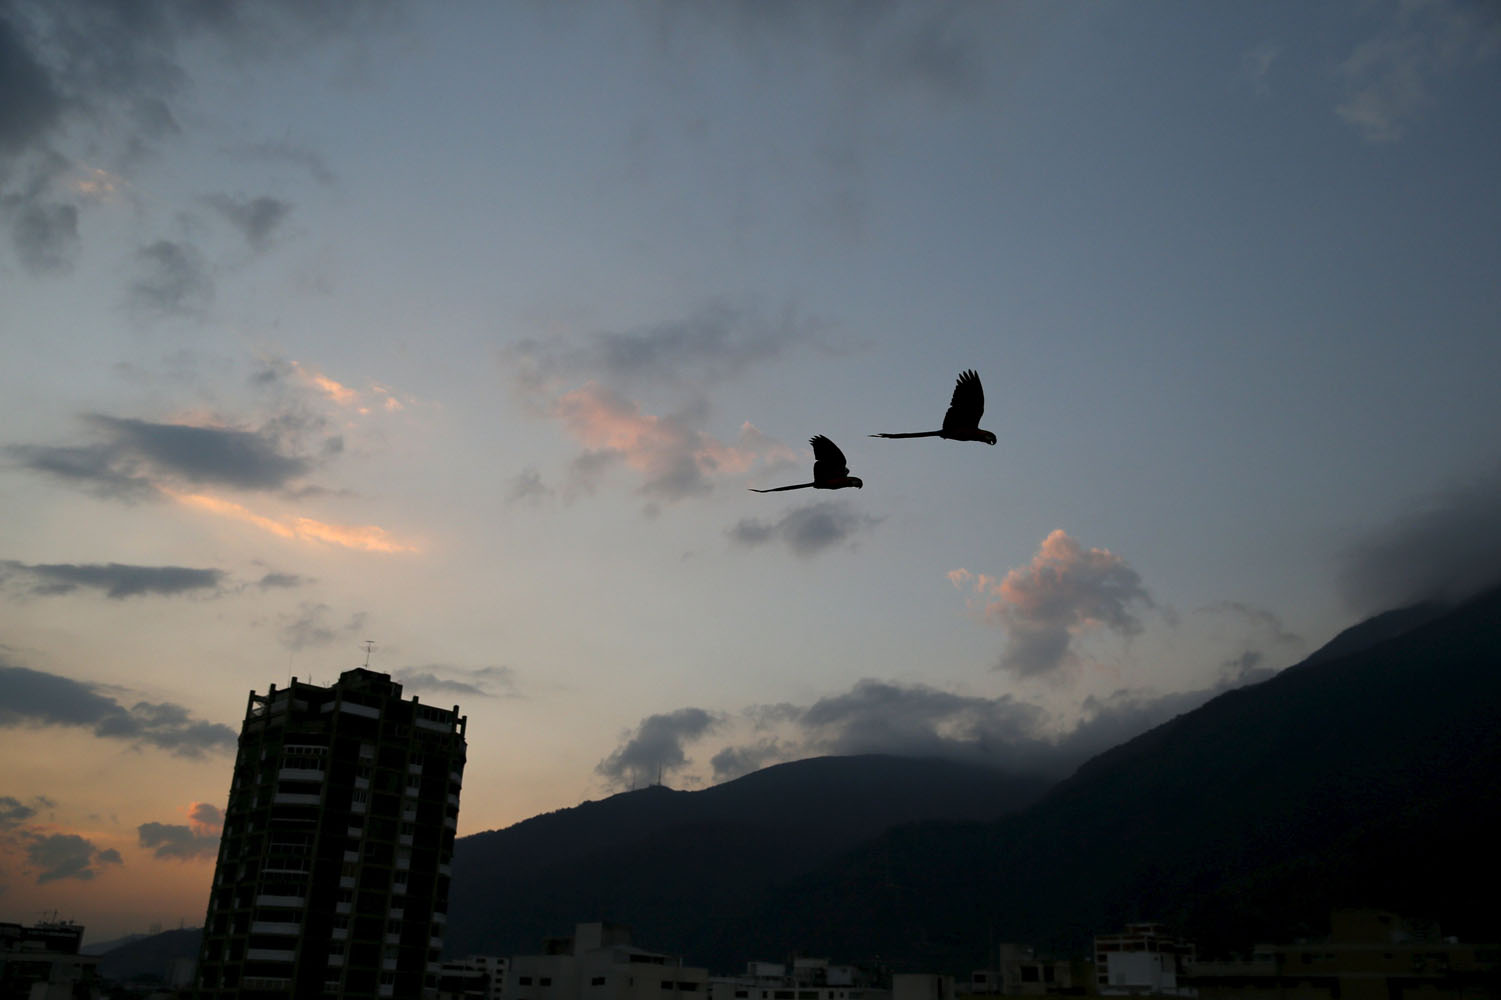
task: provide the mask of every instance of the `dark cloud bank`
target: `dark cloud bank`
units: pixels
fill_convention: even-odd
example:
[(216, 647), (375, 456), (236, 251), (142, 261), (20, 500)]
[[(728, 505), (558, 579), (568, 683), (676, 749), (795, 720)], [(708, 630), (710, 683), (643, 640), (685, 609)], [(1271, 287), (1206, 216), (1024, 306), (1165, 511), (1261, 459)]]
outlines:
[(807, 558), (832, 548), (851, 544), (860, 533), (871, 529), (880, 522), (880, 518), (859, 512), (847, 501), (823, 501), (795, 508), (772, 520), (744, 518), (726, 532), (732, 542), (742, 547), (756, 547), (771, 543), (780, 543), (795, 555)]
[(5, 452), (24, 468), (39, 472), (106, 498), (130, 501), (157, 497), (160, 484), (214, 485), (256, 491), (288, 490), (314, 467), (313, 459), (294, 453), (291, 437), (305, 428), (277, 420), (257, 430), (164, 423), (94, 414), (84, 418), (86, 426), (101, 440), (81, 445), (10, 445)]
[[(65, 182), (75, 166), (62, 151), (69, 128), (83, 125), (94, 157), (115, 166), (135, 162), (181, 131), (175, 103), (192, 88), (179, 51), (202, 41), (216, 47), (220, 55), (245, 65), (283, 58), (328, 41), (361, 39), (369, 27), (391, 22), (396, 3), (345, 4), (323, 0), (270, 0), (252, 5), (196, 3), (191, 0), (72, 0), (63, 4), (0, 0), (0, 193), (0, 227), (7, 229), (19, 262), (35, 274), (69, 269), (79, 244), (79, 215), (89, 196)], [(206, 268), (190, 245), (161, 240), (140, 251), (148, 272), (132, 289), (133, 304), (156, 312), (183, 313), (203, 309), (213, 292)], [(275, 198), (221, 198), (216, 207), (256, 250), (264, 247), (291, 207)], [(332, 176), (315, 155), (290, 145), (260, 143), (245, 147), (264, 156), (299, 162), (325, 183)]]
[(0, 583), (16, 577), (29, 581), (29, 592), (36, 595), (55, 595), (71, 593), (81, 588), (101, 589), (109, 598), (117, 599), (154, 594), (170, 596), (203, 591), (215, 593), (226, 576), (222, 570), (167, 566), (140, 566), (114, 563), (102, 564), (28, 564), (0, 559)]
[[(808, 706), (785, 704), (755, 707), (742, 713), (764, 735), (719, 749), (710, 757), (714, 781), (727, 780), (774, 763), (823, 755), (886, 754), (964, 760), (1014, 772), (1063, 777), (1092, 756), (1201, 705), (1225, 691), (1269, 678), (1273, 670), (1260, 668), (1240, 672), (1207, 689), (1163, 695), (1128, 691), (1084, 702), (1084, 719), (1066, 734), (1051, 734), (1042, 709), (1008, 696), (989, 698), (958, 694), (929, 687), (864, 679), (846, 692), (820, 699)], [(649, 717), (595, 770), (617, 787), (646, 784), (689, 767), (688, 746), (723, 728), (728, 719), (702, 709), (688, 708)]]
[(1364, 615), (1429, 601), (1445, 604), (1457, 602), (1501, 582), (1501, 464), (1486, 474), (1438, 494), (1390, 524), (1369, 534), (1345, 551), (1338, 581), (1343, 595), (1351, 608)]
[(98, 690), (97, 686), (41, 671), (0, 662), (0, 689), (6, 692), (0, 704), (0, 727), (27, 726), (68, 726), (88, 729), (97, 737), (161, 749), (183, 757), (197, 757), (206, 752), (234, 750), (237, 734), (228, 726), (194, 719), (186, 708), (176, 704), (139, 701), (128, 707)]

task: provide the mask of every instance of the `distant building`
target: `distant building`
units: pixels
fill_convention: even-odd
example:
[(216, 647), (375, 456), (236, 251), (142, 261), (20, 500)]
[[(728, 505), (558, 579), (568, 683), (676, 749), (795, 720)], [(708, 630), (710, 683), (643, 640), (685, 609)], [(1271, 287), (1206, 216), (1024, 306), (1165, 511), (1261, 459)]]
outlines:
[(512, 957), (505, 978), (505, 1000), (702, 1000), (709, 994), (707, 969), (682, 965), (681, 958), (639, 948), (632, 943), (629, 929), (621, 925), (595, 922), (578, 924), (572, 937), (546, 939), (542, 954)]
[(969, 985), (960, 992), (970, 996), (998, 995), (1010, 997), (1076, 994), (1094, 991), (1095, 981), (1092, 963), (1082, 960), (1065, 960), (1037, 957), (1031, 947), (1014, 943), (1002, 943), (997, 952), (997, 969), (972, 971)]
[(0, 1000), (71, 1000), (98, 997), (97, 956), (79, 955), (84, 927), (65, 921), (48, 921), (31, 926), (14, 923), (0, 923)]
[(761, 961), (748, 962), (744, 973), (737, 976), (711, 977), (709, 982), (710, 1000), (891, 1000), (891, 991), (879, 985), (871, 972), (856, 966), (831, 964), (827, 958), (793, 957), (791, 965)]
[(1390, 913), (1372, 910), (1335, 911), (1328, 940), (1287, 945), (1258, 945), (1250, 960), (1195, 963), (1187, 980), (1204, 1000), (1272, 1000), (1277, 997), (1304, 1000), (1399, 1000), (1434, 997), (1476, 998), (1501, 996), (1501, 947), (1460, 943), (1440, 936), (1437, 928), (1415, 926)]
[(510, 961), (507, 957), (478, 955), (442, 962), (440, 967), (437, 1000), (499, 1000), (504, 994), (504, 982)]
[(359, 668), (343, 672), (332, 687), (298, 682), (248, 698), (198, 963), (197, 996), (206, 1000), (233, 998), (436, 998), (463, 766), (466, 719), (457, 712), (402, 699), (402, 686), (383, 673)]
[(1156, 923), (1129, 923), (1122, 933), (1095, 936), (1094, 956), (1097, 993), (1104, 995), (1144, 994), (1162, 996), (1194, 996), (1193, 989), (1183, 984), (1183, 978), (1196, 957), (1194, 945), (1169, 933), (1164, 925)]
[(956, 994), (955, 979), (951, 976), (936, 974), (897, 974), (892, 977), (891, 1000), (955, 1000)]

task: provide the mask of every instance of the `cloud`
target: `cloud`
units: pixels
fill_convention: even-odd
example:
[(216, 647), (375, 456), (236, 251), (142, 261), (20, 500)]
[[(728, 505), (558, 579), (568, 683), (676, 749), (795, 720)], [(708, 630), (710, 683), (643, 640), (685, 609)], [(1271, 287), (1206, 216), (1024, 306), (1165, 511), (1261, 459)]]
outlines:
[[(734, 443), (723, 442), (703, 429), (713, 411), (704, 388), (739, 376), (752, 366), (776, 359), (795, 346), (817, 345), (817, 328), (787, 309), (770, 321), (758, 309), (713, 302), (683, 318), (627, 330), (600, 332), (585, 336), (522, 341), (501, 355), (525, 401), (536, 414), (558, 421), (583, 449), (573, 460), (565, 497), (593, 490), (608, 470), (623, 466), (640, 476), (640, 491), (654, 501), (672, 502), (711, 493), (719, 479), (745, 474), (751, 467), (774, 468), (797, 460), (799, 454), (744, 422)], [(665, 416), (648, 412), (623, 389), (660, 393), (678, 402)], [(514, 499), (537, 499), (543, 494), (540, 474), (524, 475), (513, 492)]]
[(1137, 606), (1153, 607), (1153, 603), (1138, 574), (1124, 559), (1102, 548), (1085, 549), (1060, 529), (1047, 535), (1029, 566), (1012, 570), (1001, 580), (960, 569), (950, 572), (949, 579), (959, 587), (970, 585), (987, 600), (984, 611), (986, 618), (1005, 627), (1009, 641), (1000, 659), (1000, 668), (1025, 678), (1051, 675), (1074, 659), (1073, 638), (1100, 626), (1127, 637), (1140, 633), (1142, 626), (1132, 609)]
[(1337, 69), (1344, 95), (1335, 112), (1371, 142), (1391, 142), (1400, 139), (1424, 107), (1432, 103), (1431, 86), (1435, 77), (1454, 74), (1491, 59), (1501, 48), (1501, 13), (1494, 5), (1443, 0), (1398, 3), (1382, 32), (1359, 43)]
[(214, 297), (214, 283), (203, 255), (192, 245), (163, 239), (137, 250), (139, 275), (129, 288), (130, 304), (137, 314), (146, 317), (181, 316), (195, 318), (205, 315)]
[(300, 575), (274, 572), (267, 572), (256, 584), (261, 589), (292, 589), (303, 585), (308, 581)]
[(732, 541), (741, 546), (754, 547), (771, 542), (782, 542), (797, 556), (808, 558), (833, 547), (848, 544), (861, 532), (873, 528), (881, 519), (855, 510), (846, 500), (817, 502), (793, 509), (772, 521), (744, 518), (726, 532)]
[(702, 736), (718, 724), (718, 717), (700, 708), (684, 708), (665, 714), (653, 715), (643, 720), (634, 732), (625, 735), (623, 744), (597, 765), (595, 771), (617, 787), (635, 787), (658, 781), (669, 773), (684, 768), (689, 762), (683, 750), (684, 743)]
[(504, 355), (520, 382), (533, 389), (584, 378), (598, 379), (612, 385), (665, 385), (697, 388), (736, 377), (755, 364), (773, 361), (791, 348), (816, 342), (817, 326), (798, 317), (789, 307), (769, 321), (758, 309), (716, 301), (701, 306), (686, 317), (620, 331), (603, 331), (572, 339), (523, 340)]
[(393, 678), (408, 688), (464, 696), (513, 698), (519, 697), (516, 687), (514, 671), (510, 667), (497, 666), (469, 669), (443, 665), (404, 668), (392, 674)]
[(236, 197), (220, 194), (209, 197), (207, 202), (239, 231), (253, 250), (261, 252), (268, 248), (273, 234), (291, 213), (292, 204), (266, 195), (253, 198)]
[(300, 650), (309, 647), (327, 645), (342, 639), (349, 639), (357, 636), (364, 627), (366, 615), (362, 612), (353, 614), (343, 626), (333, 625), (329, 620), (331, 610), (327, 604), (302, 603), (296, 615), (282, 615), (281, 643), (291, 650)]
[(92, 444), (59, 446), (19, 445), (6, 449), (22, 466), (83, 487), (108, 499), (136, 500), (159, 495), (162, 483), (208, 484), (258, 491), (285, 490), (314, 467), (311, 458), (289, 453), (289, 422), (275, 419), (259, 430), (151, 421), (94, 414), (85, 417), (85, 424), (104, 440)]
[(127, 708), (110, 696), (101, 694), (95, 685), (36, 670), (0, 663), (0, 688), (7, 695), (0, 703), (0, 727), (22, 726), (72, 726), (90, 729), (96, 737), (120, 740), (136, 746), (151, 746), (184, 757), (197, 757), (206, 752), (232, 750), (238, 741), (235, 731), (228, 726), (196, 720), (187, 709), (172, 703), (153, 703), (141, 701)]
[(726, 745), (710, 758), (715, 780), (726, 780), (773, 763), (822, 755), (886, 754), (917, 757), (936, 757), (978, 763), (1015, 773), (1064, 777), (1091, 757), (1196, 708), (1228, 690), (1267, 679), (1274, 671), (1260, 668), (1194, 691), (1162, 693), (1145, 690), (1120, 690), (1104, 698), (1086, 698), (1073, 725), (1062, 730), (1043, 708), (1007, 695), (992, 698), (945, 691), (925, 685), (862, 679), (847, 691), (820, 699), (807, 706), (756, 706), (739, 714), (760, 732), (748, 741)]
[[(194, 43), (209, 42), (214, 56), (241, 65), (289, 55), (332, 38), (356, 39), (365, 27), (387, 20), (392, 4), (348, 5), (273, 0), (249, 6), (216, 7), (168, 2), (129, 3), (5, 4), (0, 10), (0, 112), (0, 223), (7, 224), (27, 268), (62, 268), (75, 251), (79, 200), (60, 200), (49, 185), (37, 183), (38, 165), (49, 160), (72, 166), (59, 150), (71, 143), (121, 163), (138, 159), (162, 138), (179, 132), (175, 103), (192, 89), (186, 61), (177, 56)], [(201, 268), (179, 269), (183, 261), (157, 260), (165, 272), (146, 282), (138, 305), (156, 311), (179, 312), (200, 308), (205, 287), (191, 279)], [(262, 155), (292, 156), (296, 149), (266, 144)], [(168, 254), (178, 245), (164, 242), (154, 246)], [(190, 279), (174, 286), (171, 275)]]
[(536, 503), (552, 495), (553, 491), (543, 483), (539, 471), (534, 467), (528, 467), (515, 477), (507, 494), (506, 501), (509, 504), (524, 502)]
[(659, 416), (643, 413), (637, 405), (593, 380), (557, 399), (550, 411), (587, 450), (574, 465), (574, 474), (582, 487), (590, 488), (601, 471), (619, 461), (638, 473), (643, 481), (639, 491), (652, 498), (671, 502), (712, 492), (715, 478), (744, 475), (755, 466), (772, 467), (791, 460), (795, 453), (784, 445), (771, 441), (749, 423), (743, 424), (736, 444), (725, 444), (693, 426), (702, 420), (701, 413), (692, 408), (676, 415)]
[(1266, 94), (1270, 92), (1269, 77), (1273, 66), (1282, 54), (1282, 47), (1270, 42), (1263, 42), (1245, 51), (1241, 58), (1242, 71), (1258, 94)]
[(1439, 494), (1385, 526), (1368, 533), (1343, 553), (1337, 579), (1340, 591), (1351, 608), (1366, 615), (1427, 601), (1450, 603), (1462, 600), (1501, 582), (1501, 465), (1488, 473)]
[(112, 848), (100, 850), (89, 840), (76, 834), (54, 834), (46, 835), (27, 833), (27, 861), (31, 867), (38, 870), (37, 884), (42, 884), (67, 878), (89, 881), (104, 871), (104, 865), (124, 863), (117, 850)]
[(358, 550), (388, 554), (419, 551), (415, 545), (395, 538), (385, 529), (376, 525), (344, 525), (325, 522), (302, 516), (279, 519), (258, 514), (241, 504), (206, 494), (181, 492), (161, 486), (158, 492), (182, 504), (217, 515), (246, 523), (284, 539), (335, 545)]
[(188, 812), (190, 823), (197, 832), (204, 832), (210, 829), (217, 829), (222, 827), (224, 818), (223, 812), (220, 808), (209, 803), (196, 802), (189, 805)]
[(116, 599), (153, 594), (169, 596), (203, 590), (216, 591), (226, 575), (220, 570), (165, 566), (156, 567), (119, 564), (47, 564), (29, 565), (14, 561), (0, 561), (0, 580), (4, 580), (10, 573), (30, 577), (33, 582), (30, 592), (39, 595), (53, 595), (70, 593), (83, 586), (104, 590), (107, 597)]
[(224, 147), (225, 154), (240, 162), (253, 161), (272, 163), (286, 163), (301, 167), (314, 179), (327, 187), (335, 183), (336, 177), (323, 158), (315, 151), (292, 143), (267, 141)]
[(27, 202), (14, 203), (14, 211), (7, 214), (12, 227), (12, 239), (20, 260), (27, 270), (35, 274), (64, 272), (70, 270), (79, 243), (78, 228), (79, 211), (73, 204), (34, 199)]
[[(1279, 617), (1268, 610), (1233, 601), (1221, 601), (1198, 610), (1229, 626), (1241, 651), (1221, 663), (1222, 676), (1227, 683), (1238, 684), (1251, 683), (1269, 677), (1274, 672), (1262, 665), (1266, 660), (1268, 646), (1285, 654), (1304, 645), (1302, 637), (1286, 629)], [(1216, 629), (1222, 639), (1224, 629)]]
[(0, 830), (13, 828), (20, 825), (36, 814), (36, 809), (23, 803), (11, 796), (0, 796)]
[(189, 809), (190, 821), (188, 825), (147, 822), (137, 826), (139, 846), (151, 849), (157, 859), (186, 861), (217, 856), (223, 817), (217, 808), (205, 803), (194, 803)]

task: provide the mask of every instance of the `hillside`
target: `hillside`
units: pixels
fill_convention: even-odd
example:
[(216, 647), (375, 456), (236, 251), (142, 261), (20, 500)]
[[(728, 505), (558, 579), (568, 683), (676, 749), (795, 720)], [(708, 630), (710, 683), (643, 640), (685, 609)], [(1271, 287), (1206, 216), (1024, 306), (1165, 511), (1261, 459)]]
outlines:
[(601, 918), (628, 923), (642, 942), (689, 951), (713, 946), (738, 918), (778, 886), (897, 824), (937, 818), (993, 820), (1033, 803), (1049, 783), (955, 762), (872, 756), (818, 758), (774, 766), (711, 788), (690, 792), (651, 787), (535, 817), (508, 828), (461, 838), (456, 844), (447, 954), (528, 952), (537, 948), (544, 936), (568, 933), (576, 921)]
[(1344, 634), (1304, 662), (1257, 686), (1232, 691), (1086, 763), (1025, 813), (995, 824), (928, 824), (894, 830), (801, 880), (746, 921), (745, 930), (763, 950), (791, 946), (843, 955), (880, 953), (898, 963), (960, 971), (981, 960), (990, 941), (1019, 940), (1077, 949), (1095, 932), (1136, 918), (1176, 921), (1211, 951), (1231, 949), (1299, 927), (1315, 932), (1334, 905), (1376, 905), (1438, 920), (1447, 932), (1483, 939), (1501, 936), (1495, 911), (1476, 886), (1476, 875), (1493, 867), (1493, 834), (1501, 818), (1495, 775), (1501, 772), (1501, 596), (1499, 590), (1439, 616), (1414, 613), (1415, 627), (1395, 634), (1386, 616)]

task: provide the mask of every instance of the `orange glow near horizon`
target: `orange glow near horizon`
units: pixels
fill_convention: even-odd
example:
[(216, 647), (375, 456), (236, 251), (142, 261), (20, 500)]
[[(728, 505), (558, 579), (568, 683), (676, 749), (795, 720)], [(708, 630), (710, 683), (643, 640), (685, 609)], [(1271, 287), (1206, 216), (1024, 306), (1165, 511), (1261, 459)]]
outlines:
[(249, 524), (282, 538), (330, 544), (358, 550), (385, 553), (418, 552), (416, 546), (394, 540), (385, 529), (375, 525), (339, 525), (299, 516), (287, 523), (255, 513), (239, 503), (203, 494), (187, 494), (161, 487), (162, 492), (181, 503), (221, 516)]

